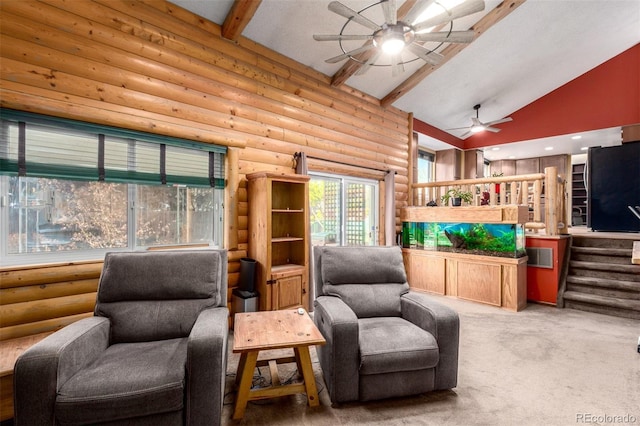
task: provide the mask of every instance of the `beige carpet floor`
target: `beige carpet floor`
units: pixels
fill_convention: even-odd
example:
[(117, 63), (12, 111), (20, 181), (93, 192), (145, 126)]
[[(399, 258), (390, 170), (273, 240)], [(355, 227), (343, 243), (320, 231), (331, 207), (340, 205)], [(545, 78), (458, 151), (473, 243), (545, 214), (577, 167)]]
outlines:
[[(569, 425), (640, 424), (640, 355), (637, 351), (640, 321), (536, 304), (531, 304), (523, 311), (516, 313), (489, 306), (443, 296), (432, 296), (460, 313), (461, 328), (458, 385), (454, 390), (429, 393), (406, 398), (363, 403), (351, 403), (332, 408), (322, 377), (322, 373), (313, 349), (312, 354), (321, 405), (315, 408), (308, 408), (304, 394), (249, 403), (242, 421), (231, 420), (235, 393), (233, 384), (239, 356), (230, 351), (223, 425), (507, 425)], [(281, 371), (280, 378), (298, 380), (292, 365)], [(268, 367), (254, 375), (255, 382), (269, 383)]]

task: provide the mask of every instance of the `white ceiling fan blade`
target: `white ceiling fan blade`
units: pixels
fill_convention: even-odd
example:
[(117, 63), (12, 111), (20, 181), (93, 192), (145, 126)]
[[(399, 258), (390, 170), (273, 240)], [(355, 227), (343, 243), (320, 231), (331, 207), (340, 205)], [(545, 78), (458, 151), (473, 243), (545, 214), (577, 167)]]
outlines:
[(484, 126), (485, 124), (480, 121), (477, 117), (473, 117), (471, 118), (472, 122), (472, 127), (475, 126)]
[(444, 129), (447, 131), (456, 131), (468, 129), (467, 130), (470, 128), (467, 126), (463, 127), (455, 128)]
[(487, 126), (485, 124), (485, 130), (495, 133), (500, 132), (501, 130), (501, 129), (493, 127)]
[(359, 48), (355, 49), (334, 57), (325, 60), (325, 62), (330, 63), (336, 63), (355, 55), (366, 51), (376, 47), (372, 44), (367, 44)]
[(366, 63), (361, 66), (356, 73), (356, 75), (362, 75), (366, 73), (371, 67), (372, 65), (376, 63), (381, 54), (381, 50), (377, 49), (366, 62)]
[(441, 54), (431, 51), (415, 43), (412, 43), (406, 46), (408, 50), (428, 63), (433, 65), (437, 65), (442, 61), (443, 57)]
[(397, 0), (386, 0), (382, 2), (382, 7), (386, 23), (390, 25), (396, 25), (397, 21)]
[(373, 39), (373, 35), (313, 35), (314, 40), (319, 41), (328, 41), (349, 40), (368, 40)]
[(376, 31), (382, 28), (374, 22), (365, 17), (361, 15), (357, 12), (337, 1), (333, 1), (329, 3), (328, 8), (331, 11), (371, 29)]
[(415, 36), (416, 40), (423, 42), (439, 42), (462, 43), (470, 43), (475, 38), (475, 33), (472, 29), (467, 31), (455, 31), (431, 32), (419, 34)]
[(512, 121), (512, 119), (511, 117), (507, 117), (505, 118), (485, 123), (486, 126), (491, 126), (508, 122)]
[(400, 52), (392, 57), (392, 77), (396, 77), (401, 74), (404, 73), (404, 67), (402, 57)]
[(436, 0), (418, 0), (405, 16), (402, 19), (402, 21), (410, 25), (412, 25), (415, 20)]
[(484, 10), (485, 6), (484, 1), (469, 1), (452, 8), (449, 12), (444, 12), (434, 17), (415, 25), (413, 30), (417, 33), (437, 25), (443, 24), (462, 17)]
[(464, 138), (472, 133), (470, 130), (466, 132), (461, 135), (460, 138)]

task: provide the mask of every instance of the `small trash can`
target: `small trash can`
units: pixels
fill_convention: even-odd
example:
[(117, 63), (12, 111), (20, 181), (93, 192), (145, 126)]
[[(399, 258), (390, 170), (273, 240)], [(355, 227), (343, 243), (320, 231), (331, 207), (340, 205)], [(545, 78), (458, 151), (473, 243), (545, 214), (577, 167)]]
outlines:
[(258, 309), (258, 293), (245, 291), (235, 288), (232, 292), (232, 308), (234, 313), (247, 312), (256, 312)]
[(257, 262), (253, 259), (244, 257), (240, 259), (240, 271), (239, 278), (238, 289), (247, 292), (255, 292), (255, 282), (256, 268)]
[(240, 271), (238, 287), (233, 289), (232, 294), (232, 307), (234, 313), (245, 312), (256, 312), (258, 309), (258, 294), (255, 290), (256, 260), (249, 258), (241, 258), (240, 263)]

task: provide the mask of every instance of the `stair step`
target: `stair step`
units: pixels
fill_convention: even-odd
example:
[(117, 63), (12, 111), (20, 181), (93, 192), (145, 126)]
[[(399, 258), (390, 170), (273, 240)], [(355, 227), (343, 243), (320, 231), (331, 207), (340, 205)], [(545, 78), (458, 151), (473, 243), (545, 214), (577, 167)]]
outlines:
[(640, 282), (626, 281), (592, 277), (571, 275), (566, 278), (567, 283), (571, 283), (583, 285), (610, 289), (621, 290), (640, 293)]
[(577, 235), (572, 235), (572, 247), (587, 247), (610, 248), (616, 248), (627, 249), (632, 248), (633, 244), (633, 239), (621, 238), (618, 239), (593, 237)]
[(566, 291), (564, 294), (564, 300), (579, 302), (599, 306), (617, 309), (623, 309), (638, 312), (640, 315), (640, 300), (636, 300), (602, 296), (583, 293), (572, 291)]
[(620, 248), (612, 248), (590, 247), (576, 246), (572, 246), (571, 251), (573, 252), (571, 253), (589, 254), (606, 256), (610, 256), (631, 257), (632, 249)]
[(573, 251), (571, 253), (571, 260), (587, 262), (605, 263), (610, 264), (623, 265), (627, 265), (631, 264), (631, 259), (629, 256), (603, 255), (599, 254), (577, 253)]
[(611, 308), (606, 306), (592, 305), (594, 304), (584, 303), (578, 301), (566, 300), (564, 306), (565, 308), (611, 316), (640, 320), (640, 312), (625, 309)]
[(626, 265), (618, 264), (607, 264), (596, 262), (579, 261), (571, 260), (569, 263), (570, 268), (606, 271), (621, 273), (636, 274), (640, 274), (640, 265), (634, 265), (630, 264)]
[(640, 282), (640, 274), (634, 274), (615, 272), (605, 270), (589, 269), (574, 268), (570, 268), (568, 276), (572, 276), (589, 277), (600, 279), (607, 279), (625, 281)]
[(605, 297), (625, 299), (636, 300), (640, 301), (640, 292), (633, 292), (603, 287), (598, 287), (576, 283), (567, 283), (565, 291), (570, 291), (585, 294)]

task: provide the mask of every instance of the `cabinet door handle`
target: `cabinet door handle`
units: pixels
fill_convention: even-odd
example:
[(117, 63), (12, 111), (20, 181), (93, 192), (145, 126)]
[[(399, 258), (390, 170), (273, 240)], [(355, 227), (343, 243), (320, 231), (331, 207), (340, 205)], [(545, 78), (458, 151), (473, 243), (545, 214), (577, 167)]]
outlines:
[(272, 285), (277, 281), (275, 280), (271, 279), (273, 280), (267, 280), (266, 283), (268, 285)]

